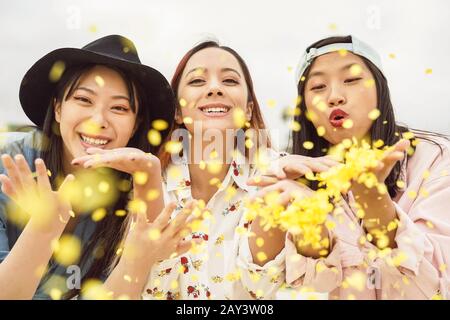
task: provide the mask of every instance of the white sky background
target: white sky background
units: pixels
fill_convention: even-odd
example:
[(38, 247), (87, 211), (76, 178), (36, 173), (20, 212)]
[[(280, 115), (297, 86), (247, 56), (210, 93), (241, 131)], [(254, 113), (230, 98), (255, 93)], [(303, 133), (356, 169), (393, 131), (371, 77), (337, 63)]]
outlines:
[[(288, 125), (281, 120), (281, 112), (287, 105), (293, 105), (296, 95), (294, 73), (289, 67), (294, 69), (303, 50), (313, 42), (328, 36), (353, 34), (376, 48), (382, 57), (385, 73), (389, 81), (394, 106), (398, 120), (413, 127), (450, 134), (450, 1), (440, 0), (413, 1), (323, 0), (308, 1), (280, 0), (276, 1), (236, 0), (219, 1), (211, 0), (148, 0), (136, 1), (102, 0), (40, 1), (24, 0), (12, 1), (0, 0), (0, 93), (2, 100), (0, 107), (0, 126), (9, 123), (29, 123), (20, 107), (18, 96), (19, 85), (24, 74), (33, 63), (51, 50), (61, 47), (80, 47), (100, 37), (110, 34), (120, 34), (130, 38), (136, 44), (142, 62), (159, 70), (170, 80), (178, 62), (187, 50), (208, 35), (214, 35), (225, 45), (232, 47), (246, 60), (254, 80), (256, 92), (269, 128), (279, 130), (279, 146), (284, 147), (287, 141)], [(270, 108), (267, 102), (272, 99), (276, 101), (276, 107)], [(432, 74), (426, 74), (425, 69), (432, 69)], [(390, 58), (388, 54), (395, 54), (395, 59)]]

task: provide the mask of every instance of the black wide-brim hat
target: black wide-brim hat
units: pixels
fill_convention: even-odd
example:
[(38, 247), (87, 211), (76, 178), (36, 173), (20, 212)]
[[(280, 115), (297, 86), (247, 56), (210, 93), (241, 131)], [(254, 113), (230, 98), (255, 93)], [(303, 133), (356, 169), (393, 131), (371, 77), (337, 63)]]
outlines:
[[(110, 35), (94, 41), (80, 49), (76, 48), (63, 48), (54, 50), (37, 61), (26, 73), (21, 83), (19, 97), (24, 112), (33, 123), (42, 128), (48, 107), (56, 89), (57, 83), (60, 78), (59, 72), (70, 69), (72, 67), (84, 64), (95, 64), (115, 66), (139, 82), (146, 96), (151, 118), (166, 120), (169, 124), (174, 120), (175, 100), (173, 92), (166, 78), (158, 71), (141, 63), (134, 44), (127, 38), (117, 35)], [(54, 78), (57, 73), (57, 79)]]

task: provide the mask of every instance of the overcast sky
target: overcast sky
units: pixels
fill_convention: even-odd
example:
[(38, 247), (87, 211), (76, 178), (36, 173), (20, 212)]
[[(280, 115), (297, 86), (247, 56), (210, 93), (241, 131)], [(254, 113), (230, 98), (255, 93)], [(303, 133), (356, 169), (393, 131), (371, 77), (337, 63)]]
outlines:
[[(169, 79), (182, 55), (197, 42), (209, 36), (215, 36), (222, 44), (230, 46), (240, 53), (249, 65), (255, 84), (257, 94), (269, 127), (280, 130), (281, 138), (287, 133), (287, 126), (281, 119), (281, 110), (294, 102), (296, 91), (293, 71), (303, 50), (312, 42), (328, 36), (353, 34), (372, 45), (381, 55), (385, 73), (389, 81), (393, 101), (398, 120), (413, 127), (437, 131), (450, 134), (450, 64), (449, 60), (450, 40), (450, 2), (443, 0), (410, 1), (324, 0), (307, 1), (299, 0), (256, 1), (236, 0), (219, 1), (209, 0), (158, 0), (126, 1), (114, 0), (40, 1), (24, 0), (12, 1), (0, 0), (0, 37), (1, 41), (0, 60), (0, 92), (3, 101), (0, 106), (0, 126), (9, 123), (29, 123), (20, 107), (18, 96), (19, 84), (25, 72), (38, 59), (50, 51), (60, 47), (80, 47), (100, 37), (110, 34), (122, 34), (135, 42), (142, 62), (158, 69)], [(275, 107), (268, 107), (268, 100), (276, 101)]]

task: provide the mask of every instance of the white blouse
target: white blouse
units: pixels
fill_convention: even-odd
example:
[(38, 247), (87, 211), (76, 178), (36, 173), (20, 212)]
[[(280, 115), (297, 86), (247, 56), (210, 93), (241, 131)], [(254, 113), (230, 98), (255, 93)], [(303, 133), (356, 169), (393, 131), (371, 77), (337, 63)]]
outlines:
[[(220, 187), (206, 205), (211, 214), (211, 219), (205, 219), (201, 230), (194, 230), (192, 238), (204, 238), (203, 244), (180, 256), (162, 261), (153, 266), (147, 283), (142, 294), (142, 299), (270, 299), (274, 298), (276, 291), (284, 282), (285, 276), (284, 249), (271, 261), (262, 266), (254, 264), (248, 243), (248, 228), (251, 222), (244, 219), (244, 199), (255, 192), (257, 188), (248, 186), (246, 182), (249, 178), (258, 174), (256, 166), (248, 163), (244, 157), (240, 155), (233, 158), (228, 172)], [(164, 174), (164, 202), (176, 201), (178, 205), (172, 216), (176, 216), (187, 201), (192, 199), (189, 170), (186, 156), (176, 164), (171, 164)], [(273, 150), (268, 150), (269, 161), (274, 161), (281, 155)]]

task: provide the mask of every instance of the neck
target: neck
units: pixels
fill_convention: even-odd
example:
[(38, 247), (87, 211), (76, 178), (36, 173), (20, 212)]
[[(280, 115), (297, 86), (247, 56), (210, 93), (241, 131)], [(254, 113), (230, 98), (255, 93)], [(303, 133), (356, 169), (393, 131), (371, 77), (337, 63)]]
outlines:
[[(188, 156), (189, 162), (189, 169), (191, 184), (192, 196), (196, 199), (202, 199), (207, 203), (217, 190), (217, 184), (211, 185), (210, 181), (214, 178), (218, 179), (219, 183), (223, 181), (229, 169), (231, 160), (231, 154), (230, 150), (227, 150), (225, 141), (222, 141), (223, 150), (217, 150), (213, 149), (209, 146), (196, 146), (194, 138), (190, 142), (190, 148)], [(217, 154), (211, 159), (211, 154), (212, 151)], [(200, 162), (204, 162), (205, 166), (201, 166)]]

